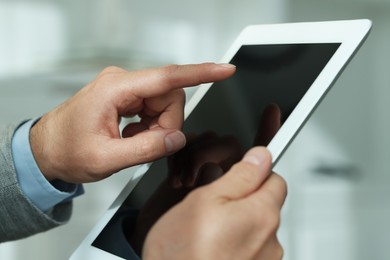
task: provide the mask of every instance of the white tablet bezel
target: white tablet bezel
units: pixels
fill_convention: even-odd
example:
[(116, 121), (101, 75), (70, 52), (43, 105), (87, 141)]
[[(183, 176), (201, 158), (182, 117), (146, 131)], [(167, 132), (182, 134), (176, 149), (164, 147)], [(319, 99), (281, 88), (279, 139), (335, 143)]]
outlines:
[[(294, 23), (259, 25), (254, 25), (246, 27), (237, 38), (220, 61), (222, 63), (229, 63), (242, 45), (256, 45), (322, 43), (340, 43), (340, 46), (334, 54), (285, 122), (268, 146), (273, 158), (273, 165), (277, 162), (283, 153), (327, 92), (368, 35), (372, 25), (370, 20), (362, 19), (360, 20), (353, 20), (318, 22)], [(121, 259), (121, 258), (92, 246), (92, 243), (112, 217), (136, 185), (142, 176), (149, 169), (150, 163), (139, 167), (128, 184), (123, 190), (101, 219), (76, 250), (70, 259)], [(185, 108), (185, 118), (187, 118), (211, 86), (213, 84), (204, 84), (196, 90), (192, 97), (188, 102)]]

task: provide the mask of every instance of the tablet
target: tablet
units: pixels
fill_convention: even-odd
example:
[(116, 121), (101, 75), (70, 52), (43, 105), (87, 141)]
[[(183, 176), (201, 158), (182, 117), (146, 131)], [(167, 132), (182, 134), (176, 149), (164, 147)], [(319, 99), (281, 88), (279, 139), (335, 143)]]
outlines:
[[(185, 176), (186, 170), (191, 171), (195, 168), (193, 161), (199, 158), (205, 162), (217, 156), (219, 161), (226, 165), (222, 167), (226, 172), (231, 164), (230, 160), (237, 161), (241, 153), (255, 144), (267, 145), (273, 157), (275, 165), (294, 138), (363, 42), (371, 28), (371, 20), (351, 20), (346, 21), (314, 22), (248, 26), (243, 30), (221, 60), (221, 63), (231, 63), (237, 66), (237, 72), (230, 78), (221, 82), (199, 86), (185, 107), (185, 120), (183, 130), (189, 137), (188, 145), (181, 152), (168, 158), (164, 158), (150, 164), (139, 166), (131, 180), (102, 218), (74, 253), (71, 259), (132, 259), (134, 251), (139, 252), (148, 229), (163, 213), (183, 198), (190, 188), (207, 182), (203, 176)], [(229, 151), (228, 155), (220, 155), (209, 151)], [(278, 125), (268, 130), (270, 124)], [(187, 189), (182, 192), (180, 186)], [(272, 113), (268, 118), (267, 113)]]

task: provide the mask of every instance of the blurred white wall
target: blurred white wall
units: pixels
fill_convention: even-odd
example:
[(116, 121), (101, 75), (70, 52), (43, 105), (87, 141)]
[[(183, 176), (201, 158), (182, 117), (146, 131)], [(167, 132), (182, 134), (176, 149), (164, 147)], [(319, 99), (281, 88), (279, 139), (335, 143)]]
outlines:
[(64, 31), (65, 21), (62, 13), (56, 5), (40, 2), (0, 1), (0, 15), (1, 19), (0, 28), (0, 54), (1, 58), (0, 67), (0, 75), (5, 76), (11, 73), (27, 73), (37, 65), (44, 62), (49, 63), (59, 59), (63, 53), (66, 44)]
[(373, 29), (366, 43), (347, 68), (327, 97), (295, 141), (279, 165), (280, 171), (284, 173), (290, 187), (289, 202), (285, 210), (285, 220), (281, 232), (286, 243), (287, 259), (334, 259), (389, 259), (390, 250), (387, 245), (390, 240), (390, 226), (388, 222), (390, 215), (390, 177), (389, 173), (390, 161), (390, 123), (388, 115), (390, 108), (390, 74), (389, 68), (390, 52), (388, 46), (390, 39), (390, 2), (386, 0), (361, 0), (325, 1), (291, 0), (288, 20), (297, 21), (305, 21), (368, 18), (373, 20)]

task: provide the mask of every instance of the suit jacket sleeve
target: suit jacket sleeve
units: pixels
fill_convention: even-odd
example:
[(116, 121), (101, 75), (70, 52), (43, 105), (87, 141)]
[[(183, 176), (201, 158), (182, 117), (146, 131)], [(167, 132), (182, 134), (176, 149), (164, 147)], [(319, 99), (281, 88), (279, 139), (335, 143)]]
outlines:
[(19, 239), (41, 232), (45, 231), (65, 223), (70, 219), (72, 208), (72, 203), (71, 201), (57, 205), (47, 212), (43, 212), (34, 205), (23, 193), (18, 183), (15, 169), (13, 161), (11, 147), (12, 137), (18, 125), (10, 125), (5, 127), (0, 127), (0, 242), (2, 242)]

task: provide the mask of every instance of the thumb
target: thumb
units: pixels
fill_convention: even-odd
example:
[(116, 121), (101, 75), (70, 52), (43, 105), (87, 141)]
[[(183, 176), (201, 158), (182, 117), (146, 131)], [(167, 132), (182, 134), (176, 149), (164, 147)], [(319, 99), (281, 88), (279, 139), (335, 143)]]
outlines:
[(255, 147), (248, 151), (240, 162), (236, 163), (224, 176), (210, 185), (210, 188), (214, 194), (233, 200), (239, 199), (248, 196), (257, 190), (267, 178), (271, 172), (272, 161), (270, 152), (265, 147)]
[(121, 169), (131, 166), (144, 163), (150, 162), (171, 154), (183, 148), (187, 142), (185, 136), (181, 131), (174, 129), (164, 129), (158, 127), (142, 132), (134, 136), (117, 140), (115, 140), (116, 144), (112, 145), (111, 158), (110, 163)]

